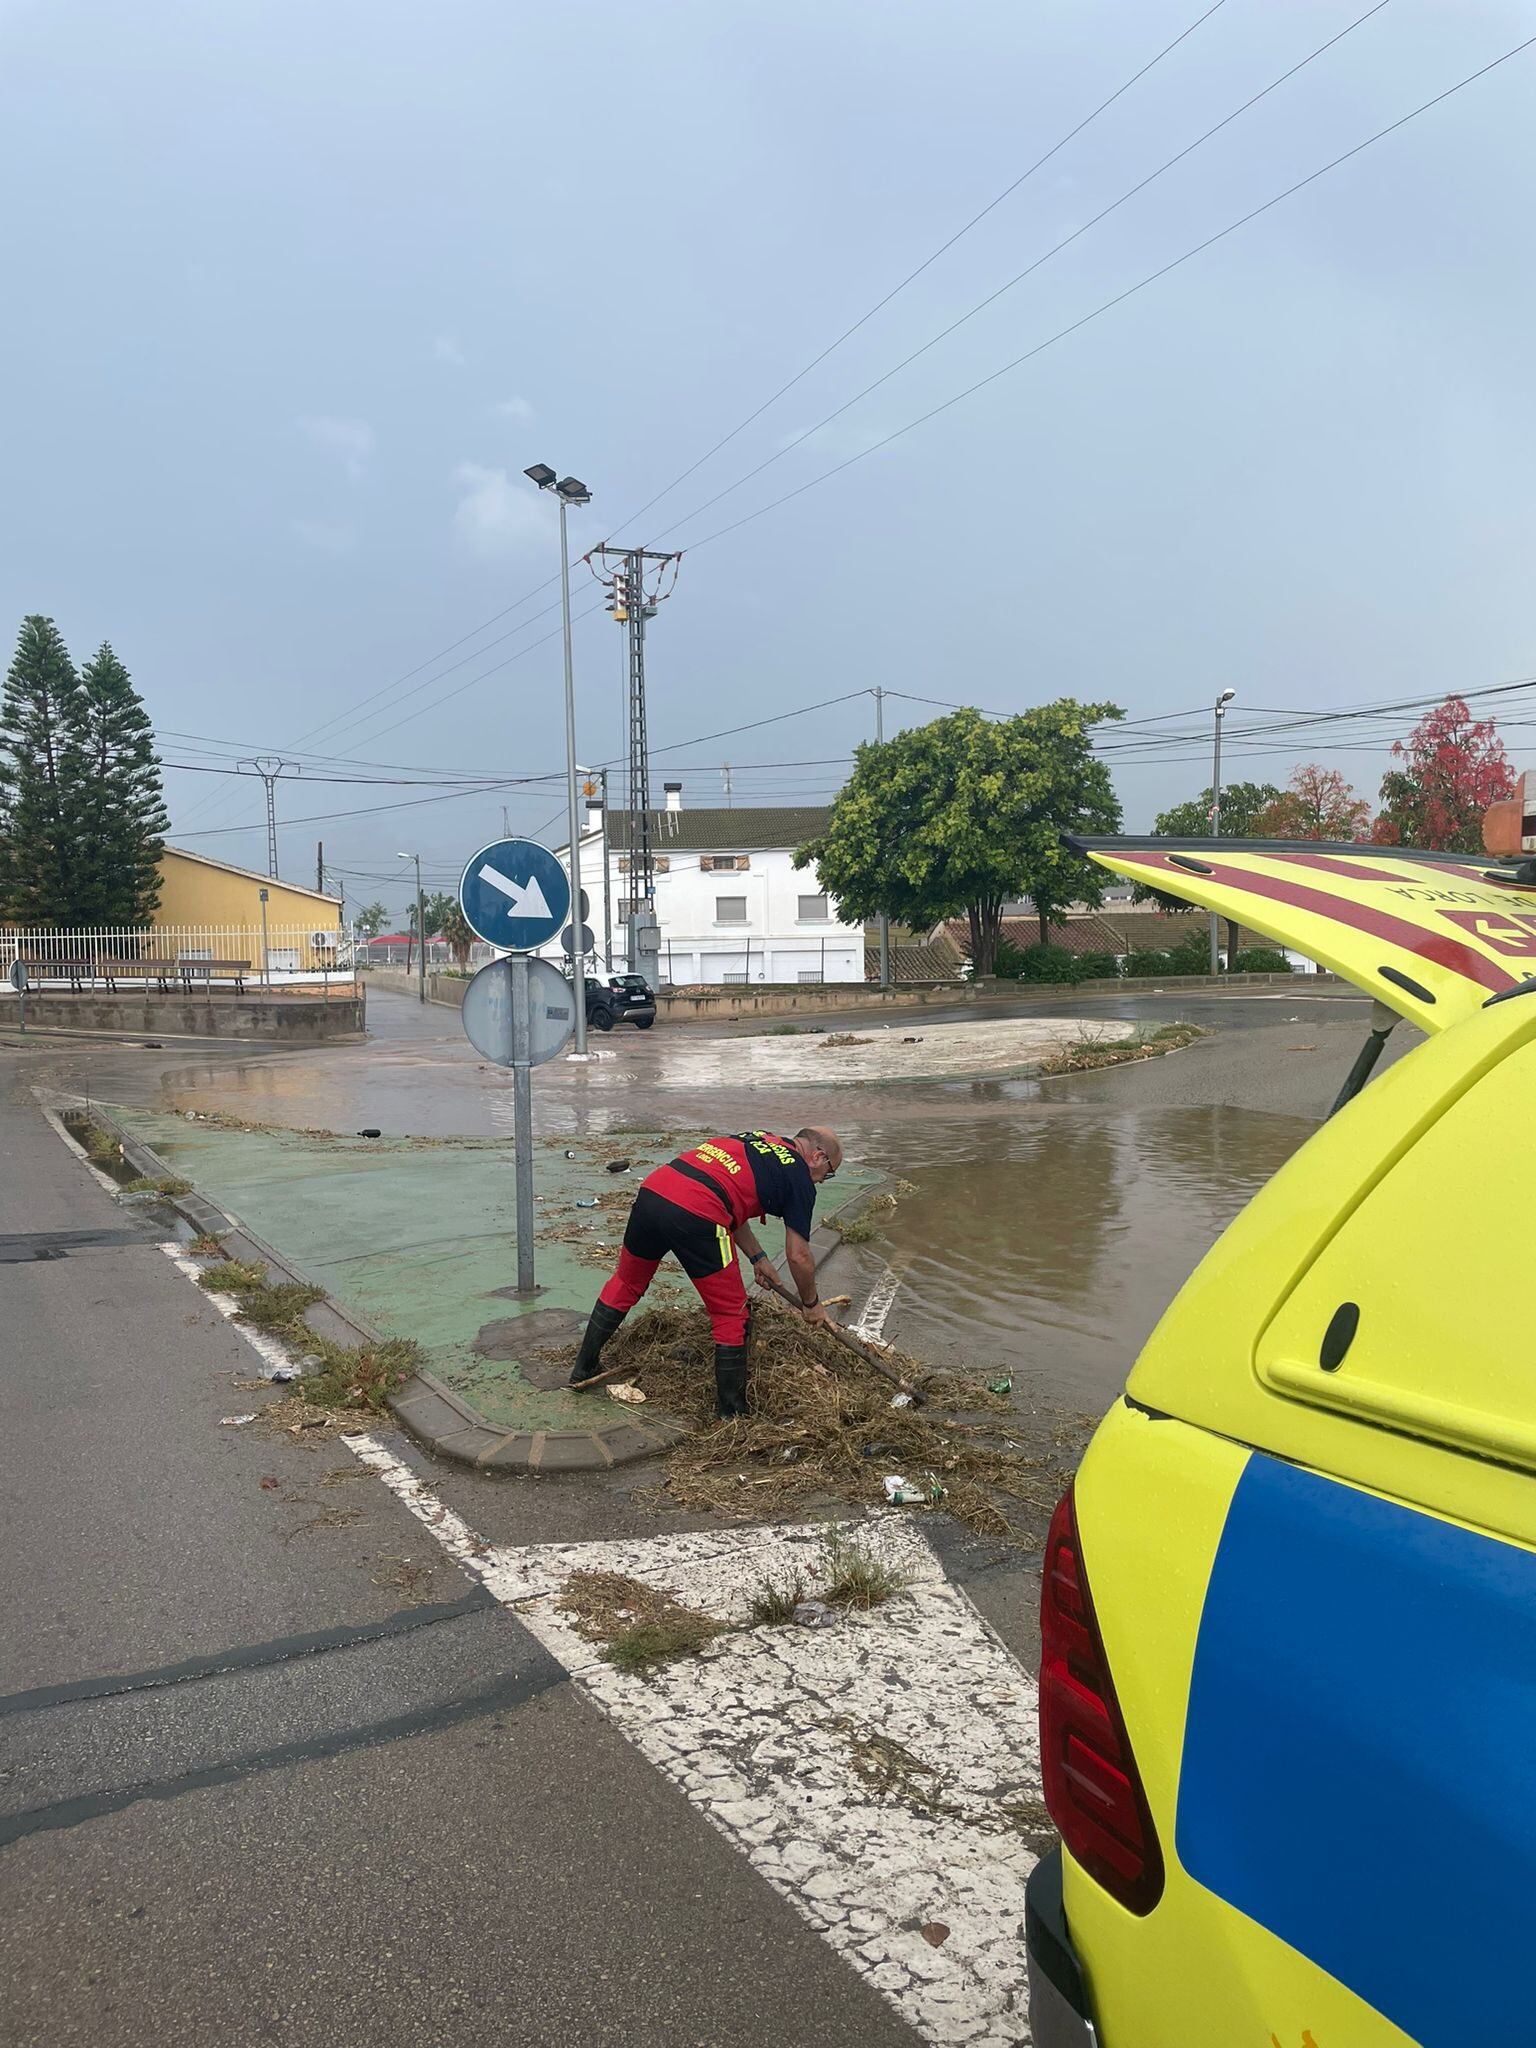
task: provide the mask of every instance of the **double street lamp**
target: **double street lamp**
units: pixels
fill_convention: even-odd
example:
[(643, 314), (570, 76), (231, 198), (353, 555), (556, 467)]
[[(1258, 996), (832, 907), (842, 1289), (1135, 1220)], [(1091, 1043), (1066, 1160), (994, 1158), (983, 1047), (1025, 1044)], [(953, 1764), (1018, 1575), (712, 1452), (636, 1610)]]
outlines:
[(536, 463), (523, 472), (539, 489), (553, 491), (559, 503), (562, 605), (563, 617), (568, 831), (571, 889), (572, 960), (575, 1020), (575, 1057), (586, 1058), (587, 1044), (584, 964), (581, 947), (582, 923), (580, 868), (580, 829), (578, 799), (567, 517), (568, 507), (589, 504), (592, 495), (585, 485), (570, 475), (558, 481), (554, 468)]

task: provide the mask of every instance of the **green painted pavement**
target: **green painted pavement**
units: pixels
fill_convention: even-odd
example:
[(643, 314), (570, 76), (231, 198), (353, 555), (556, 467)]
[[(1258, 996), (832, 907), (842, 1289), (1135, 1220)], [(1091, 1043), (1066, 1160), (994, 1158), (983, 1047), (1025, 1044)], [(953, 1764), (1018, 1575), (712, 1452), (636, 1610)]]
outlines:
[[(387, 1335), (415, 1338), (431, 1371), (471, 1401), (489, 1422), (510, 1429), (576, 1430), (591, 1424), (593, 1398), (532, 1386), (518, 1362), (481, 1359), (471, 1346), (485, 1324), (535, 1309), (564, 1308), (586, 1314), (617, 1255), (627, 1209), (642, 1176), (685, 1144), (676, 1132), (537, 1141), (535, 1167), (537, 1301), (525, 1305), (497, 1294), (516, 1283), (514, 1149), (509, 1141), (380, 1139), (222, 1126), (169, 1114), (113, 1107), (109, 1113), (178, 1173), (335, 1298)], [(827, 1221), (880, 1177), (845, 1167), (818, 1197), (818, 1220)], [(680, 1271), (668, 1260), (647, 1298), (661, 1302), (695, 1298)], [(771, 1221), (758, 1233), (772, 1256), (782, 1253), (782, 1225)], [(630, 1171), (610, 1175), (608, 1160), (630, 1159)], [(600, 1201), (597, 1211), (578, 1209), (578, 1200)]]

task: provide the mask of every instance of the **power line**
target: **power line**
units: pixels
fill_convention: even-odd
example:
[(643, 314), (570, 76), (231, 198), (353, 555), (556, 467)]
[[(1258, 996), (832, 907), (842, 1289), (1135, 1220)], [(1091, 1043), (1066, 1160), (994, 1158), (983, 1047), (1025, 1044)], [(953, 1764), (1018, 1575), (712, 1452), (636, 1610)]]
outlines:
[(1132, 186), (1005, 282), (823, 418), (782, 445), (753, 468), (681, 517), (667, 533), (714, 506), (788, 455), (983, 312), (1231, 124), (1390, 4), (1390, 0), (1375, 0), (1370, 8)]
[(758, 519), (814, 489), (958, 405), (1103, 316), (1358, 155), (1530, 48), (1536, 39), (1531, 36), (1252, 209), (971, 385), (800, 485), (689, 545), (690, 554)]
[(633, 524), (737, 437), (846, 342), (1008, 198), (1191, 35), (1225, 3), (1217, 0), (1018, 176), (820, 352), (621, 525)]

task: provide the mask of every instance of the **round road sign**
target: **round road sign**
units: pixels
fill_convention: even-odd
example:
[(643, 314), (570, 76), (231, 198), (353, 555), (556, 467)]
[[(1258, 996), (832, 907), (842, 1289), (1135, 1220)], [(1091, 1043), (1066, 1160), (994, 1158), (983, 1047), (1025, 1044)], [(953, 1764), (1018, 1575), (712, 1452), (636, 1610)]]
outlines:
[(528, 839), (506, 839), (483, 847), (467, 862), (458, 893), (465, 920), (479, 937), (495, 947), (515, 951), (528, 951), (555, 937), (567, 919), (570, 907), (570, 882), (562, 865), (547, 848)]
[[(480, 968), (465, 990), (462, 1012), (464, 1028), (476, 1050), (489, 1061), (508, 1066), (514, 1063), (513, 962), (504, 959), (492, 961)], [(529, 996), (528, 1064), (538, 1065), (556, 1056), (566, 1046), (574, 1027), (574, 990), (552, 962), (532, 958), (526, 962)]]
[[(567, 924), (561, 935), (561, 943), (563, 950), (568, 957), (573, 954), (578, 939), (574, 926)], [(590, 925), (583, 924), (580, 933), (580, 948), (584, 956), (595, 949), (595, 936)]]

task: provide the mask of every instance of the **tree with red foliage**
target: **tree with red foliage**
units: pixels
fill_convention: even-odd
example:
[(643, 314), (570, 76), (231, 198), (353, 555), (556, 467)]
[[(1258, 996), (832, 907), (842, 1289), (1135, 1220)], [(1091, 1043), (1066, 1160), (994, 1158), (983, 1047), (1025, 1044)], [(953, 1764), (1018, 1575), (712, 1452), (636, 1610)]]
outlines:
[(1260, 836), (1311, 841), (1357, 841), (1364, 838), (1370, 821), (1370, 806), (1338, 772), (1315, 763), (1299, 765), (1292, 773), (1288, 789), (1268, 808), (1260, 822)]
[(1370, 835), (1376, 843), (1400, 844), (1424, 850), (1480, 852), (1482, 816), (1490, 804), (1512, 795), (1516, 781), (1494, 721), (1474, 719), (1465, 700), (1453, 695), (1425, 715), (1406, 740), (1394, 743), (1391, 754), (1403, 765), (1388, 771), (1381, 785), (1382, 808)]

